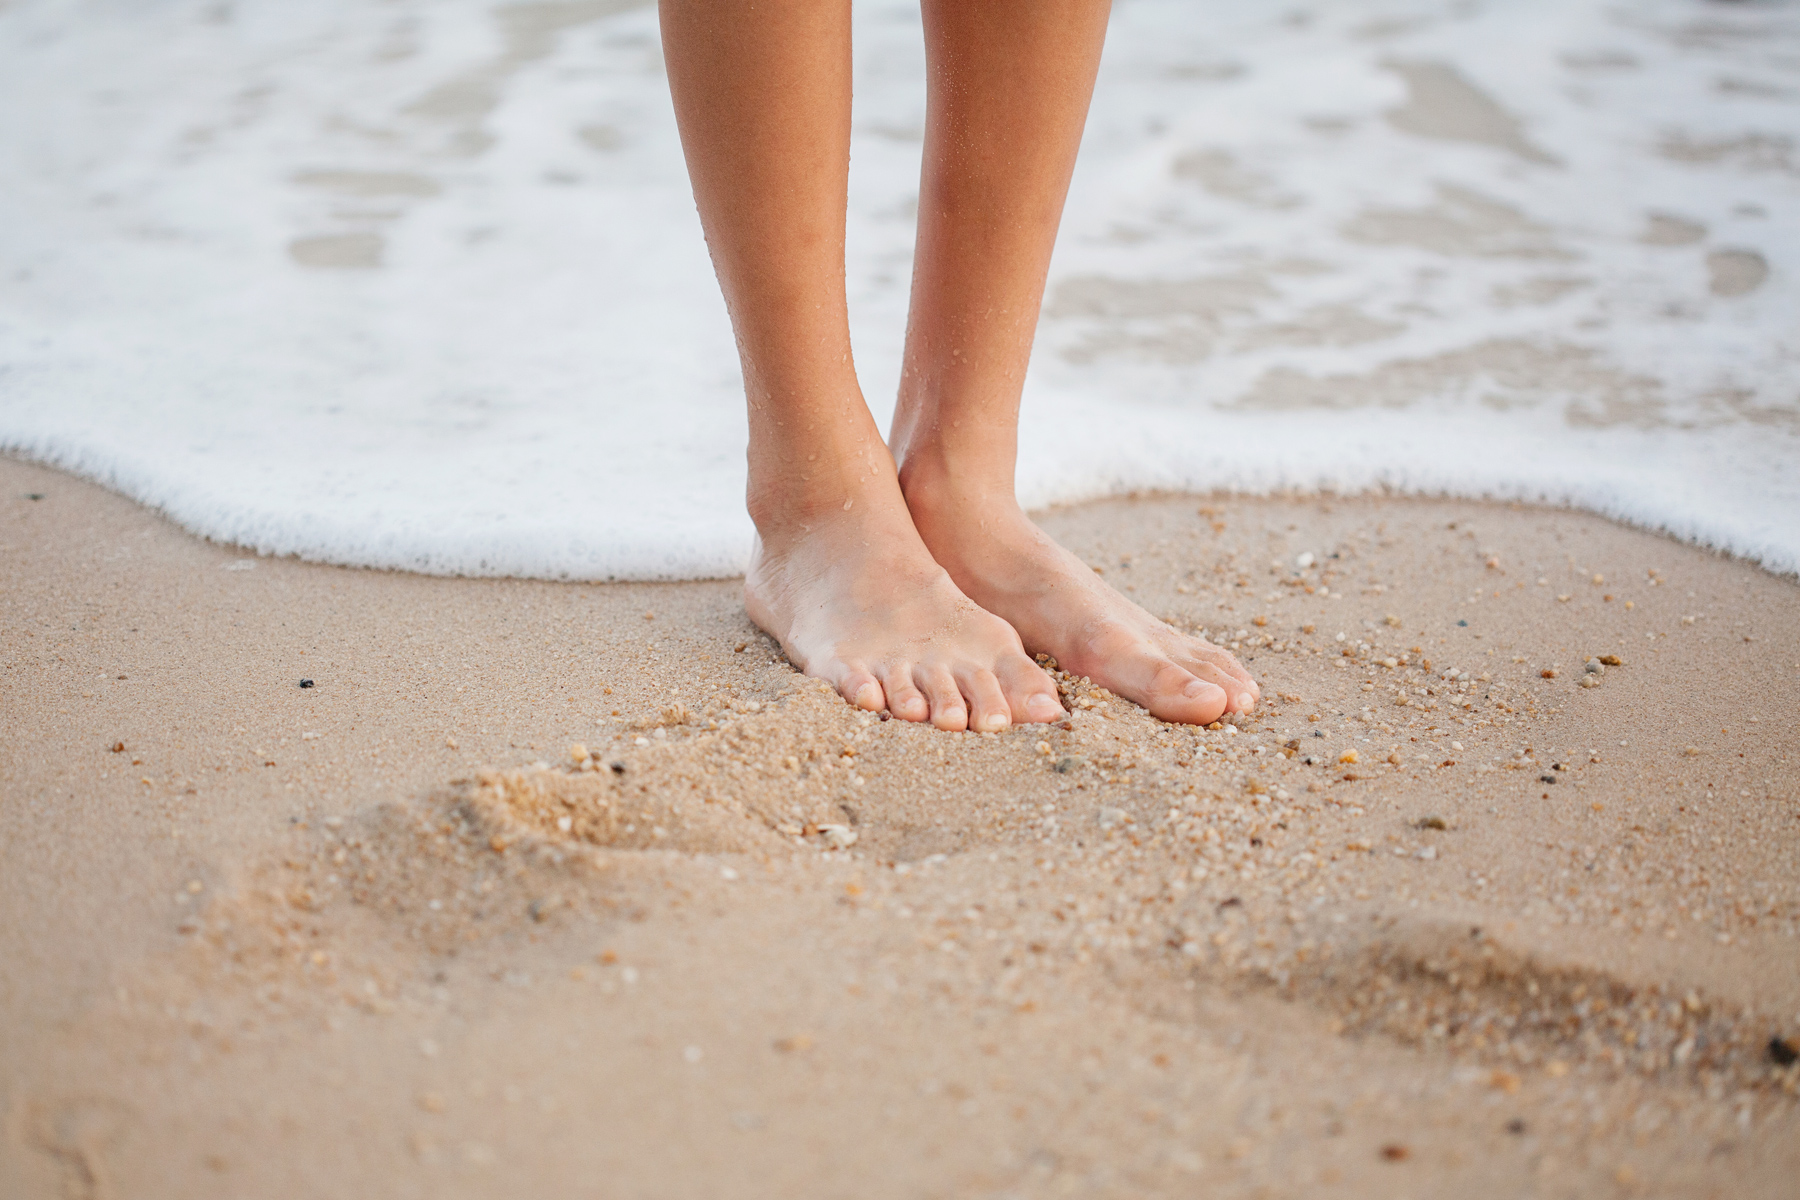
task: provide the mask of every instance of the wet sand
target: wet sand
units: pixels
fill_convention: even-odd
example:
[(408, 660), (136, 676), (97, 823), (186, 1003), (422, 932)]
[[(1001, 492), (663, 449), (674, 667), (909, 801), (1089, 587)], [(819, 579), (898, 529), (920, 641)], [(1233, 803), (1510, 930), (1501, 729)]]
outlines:
[(436, 579), (256, 558), (199, 541), (95, 485), (0, 458), (0, 1194), (11, 1196), (1394, 1196), (1783, 1196), (1800, 1170), (1800, 733), (1800, 589), (1755, 567), (1583, 514), (1404, 499), (1137, 498), (1048, 513), (1046, 527), (1153, 611), (1241, 648), (1270, 702), (1236, 727), (1176, 729), (1073, 679), (1063, 726), (963, 736), (861, 716), (791, 670), (741, 613), (736, 582), (600, 586)]

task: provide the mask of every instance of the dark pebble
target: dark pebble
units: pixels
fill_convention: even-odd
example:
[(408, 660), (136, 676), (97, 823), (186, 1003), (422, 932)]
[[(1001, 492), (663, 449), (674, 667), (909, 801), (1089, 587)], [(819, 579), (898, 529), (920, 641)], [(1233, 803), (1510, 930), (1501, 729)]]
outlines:
[(1448, 830), (1447, 822), (1440, 816), (1431, 815), (1421, 818), (1417, 823), (1417, 827), (1421, 829), (1442, 830)]
[(1466, 619), (1459, 619), (1458, 623), (1457, 623), (1459, 627), (1467, 627), (1468, 623)]
[(27, 493), (25, 498), (31, 501), (40, 501), (45, 498), (44, 493)]
[(1397, 1143), (1390, 1143), (1381, 1148), (1380, 1155), (1383, 1159), (1392, 1162), (1398, 1162), (1403, 1161), (1410, 1157), (1410, 1151), (1408, 1147)]
[(1514, 1118), (1507, 1122), (1505, 1128), (1509, 1134), (1518, 1135), (1523, 1135), (1526, 1131), (1526, 1124), (1522, 1119)]
[(626, 772), (626, 764), (622, 761), (615, 761), (610, 764), (610, 768), (615, 774), (622, 775)]
[(1557, 783), (1557, 777), (1553, 774), (1546, 774), (1540, 776), (1540, 781), (1544, 783), (1551, 784)]
[(315, 686), (314, 680), (307, 678), (302, 678), (299, 682), (299, 687), (305, 689), (309, 689)]
[(1058, 773), (1066, 774), (1085, 764), (1085, 759), (1073, 755), (1062, 757), (1053, 764), (1052, 769)]
[(891, 713), (886, 709), (880, 711), (879, 716), (879, 720), (883, 722), (887, 721), (891, 719)]
[(1218, 909), (1223, 909), (1231, 907), (1241, 907), (1242, 903), (1241, 898), (1233, 896), (1220, 901), (1217, 906)]
[(1768, 1047), (1769, 1058), (1778, 1066), (1790, 1066), (1800, 1060), (1800, 1049), (1796, 1048), (1795, 1041), (1800, 1039), (1785, 1039), (1778, 1037), (1772, 1037)]

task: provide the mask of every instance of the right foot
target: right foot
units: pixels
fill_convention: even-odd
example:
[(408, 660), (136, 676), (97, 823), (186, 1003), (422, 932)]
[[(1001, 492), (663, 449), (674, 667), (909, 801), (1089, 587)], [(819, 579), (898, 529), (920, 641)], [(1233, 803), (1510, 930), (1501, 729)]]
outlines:
[(950, 730), (998, 731), (1012, 724), (1052, 722), (1065, 715), (1052, 681), (1025, 652), (1013, 627), (970, 601), (929, 554), (914, 528), (896, 481), (876, 471), (874, 480), (855, 487), (851, 503), (827, 503), (788, 521), (760, 514), (759, 534), (745, 582), (746, 607), (754, 623), (779, 641), (791, 662), (806, 674), (827, 680), (854, 706)]

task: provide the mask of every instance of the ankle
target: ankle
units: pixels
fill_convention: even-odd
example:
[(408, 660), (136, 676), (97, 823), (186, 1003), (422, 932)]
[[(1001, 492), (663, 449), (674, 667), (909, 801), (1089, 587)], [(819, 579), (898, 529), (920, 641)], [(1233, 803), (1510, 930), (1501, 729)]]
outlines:
[(754, 473), (746, 492), (746, 510), (763, 541), (775, 546), (819, 529), (866, 517), (894, 487), (891, 479), (835, 469), (822, 472), (794, 471), (759, 480)]
[(898, 501), (894, 462), (865, 409), (841, 421), (828, 420), (793, 437), (788, 429), (752, 429), (746, 497), (747, 512), (765, 541), (778, 540), (821, 525), (841, 522), (849, 513), (861, 518), (873, 508)]
[(896, 475), (904, 498), (924, 532), (924, 523), (955, 519), (973, 513), (1009, 512), (1017, 509), (1012, 469), (1012, 456), (979, 449), (954, 448), (936, 439), (902, 449)]

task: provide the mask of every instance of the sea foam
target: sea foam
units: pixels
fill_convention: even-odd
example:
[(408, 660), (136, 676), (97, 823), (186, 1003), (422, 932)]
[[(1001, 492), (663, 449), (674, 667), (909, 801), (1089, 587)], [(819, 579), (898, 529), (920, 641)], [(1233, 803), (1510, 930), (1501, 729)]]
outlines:
[[(117, 4), (24, 0), (0, 10), (0, 447), (97, 479), (210, 538), (320, 561), (441, 573), (601, 580), (715, 577), (740, 571), (752, 532), (742, 510), (745, 428), (736, 355), (691, 201), (663, 75), (654, 10), (625, 0), (483, 5), (436, 0)], [(1392, 489), (1570, 503), (1750, 557), (1779, 572), (1800, 569), (1800, 13), (1794, 3), (1723, 6), (1687, 0), (1325, 3), (1304, 10), (1210, 0), (1120, 0), (1059, 245), (1026, 398), (1019, 487), (1032, 506), (1142, 489)], [(858, 3), (849, 275), (858, 366), (880, 420), (891, 412), (907, 294), (925, 101), (917, 4)]]

